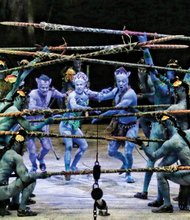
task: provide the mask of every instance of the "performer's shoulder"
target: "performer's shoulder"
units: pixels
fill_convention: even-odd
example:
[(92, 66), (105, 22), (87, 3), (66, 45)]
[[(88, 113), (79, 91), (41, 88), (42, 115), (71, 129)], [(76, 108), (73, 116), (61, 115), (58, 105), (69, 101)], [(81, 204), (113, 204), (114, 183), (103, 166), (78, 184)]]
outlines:
[(37, 95), (38, 90), (36, 89), (34, 89), (29, 92), (29, 96)]

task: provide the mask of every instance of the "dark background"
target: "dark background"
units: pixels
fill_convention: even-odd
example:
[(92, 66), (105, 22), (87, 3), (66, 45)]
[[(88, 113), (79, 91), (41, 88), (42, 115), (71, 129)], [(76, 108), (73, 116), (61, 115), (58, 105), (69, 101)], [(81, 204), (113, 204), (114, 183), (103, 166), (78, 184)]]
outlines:
[[(127, 30), (136, 31), (154, 32), (174, 35), (175, 34), (189, 35), (190, 7), (190, 0), (96, 0), (0, 0), (0, 13), (1, 21), (18, 21), (38, 23), (42, 21), (59, 24), (108, 29), (123, 30), (124, 26)], [(31, 47), (37, 44), (52, 46), (57, 46), (64, 43), (63, 38), (67, 41), (68, 46), (97, 45), (119, 44), (123, 43), (122, 37), (118, 35), (113, 35), (93, 33), (65, 32), (46, 32), (40, 29), (27, 28), (23, 27), (10, 27), (0, 25), (0, 47)], [(91, 89), (99, 90), (105, 87), (113, 86), (114, 81), (113, 72), (116, 67), (112, 66), (97, 64), (89, 64), (90, 76), (90, 85)], [(188, 68), (190, 59), (189, 49), (178, 50), (151, 50), (155, 65), (166, 66), (167, 62), (170, 58), (178, 59), (183, 68)], [(39, 69), (34, 71), (27, 80), (30, 87), (35, 87), (35, 77), (42, 73), (49, 74), (53, 79), (53, 85), (60, 90), (61, 86), (61, 70), (67, 66), (71, 66), (73, 63), (67, 62), (60, 65), (55, 65)], [(136, 63), (142, 55), (141, 51), (127, 53), (106, 56), (97, 58), (103, 59)], [(132, 73), (130, 80), (132, 86), (138, 93), (137, 76), (137, 69), (130, 69)], [(9, 67), (16, 66), (21, 57), (10, 55), (5, 58), (7, 58)], [(173, 43), (179, 43), (189, 45), (189, 41), (184, 41), (172, 42)], [(89, 63), (83, 63), (83, 70), (86, 71), (86, 67)], [(132, 42), (138, 41), (133, 35)], [(82, 53), (82, 51), (72, 51), (72, 53)], [(126, 36), (124, 41), (129, 42)], [(69, 51), (64, 54), (72, 54)]]

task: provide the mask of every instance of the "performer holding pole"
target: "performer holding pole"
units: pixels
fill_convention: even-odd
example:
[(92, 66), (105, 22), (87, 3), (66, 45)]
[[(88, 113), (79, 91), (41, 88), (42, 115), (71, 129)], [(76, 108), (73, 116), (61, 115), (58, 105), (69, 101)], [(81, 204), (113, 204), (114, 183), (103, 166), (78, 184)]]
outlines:
[[(119, 67), (114, 73), (117, 86), (114, 89), (107, 93), (99, 93), (99, 101), (114, 99), (116, 107), (128, 107), (137, 105), (137, 96), (134, 90), (129, 86), (129, 82), (128, 78), (131, 72), (126, 71), (123, 67)], [(135, 144), (127, 141), (123, 142), (119, 141), (110, 141), (108, 147), (108, 152), (109, 156), (113, 157), (121, 161), (123, 169), (132, 168), (133, 162), (133, 155), (132, 155)], [(119, 117), (116, 121), (112, 121), (115, 125), (113, 130), (112, 135), (119, 136), (125, 136), (131, 138), (137, 137), (138, 133), (138, 125), (136, 116), (129, 117)], [(109, 110), (99, 115), (102, 116), (110, 116), (120, 114), (124, 114), (130, 112), (130, 110)], [(135, 182), (129, 171), (126, 175), (126, 182), (131, 183)], [(118, 151), (121, 144), (125, 145), (124, 146), (124, 154)], [(98, 122), (98, 119), (92, 119), (92, 123)]]

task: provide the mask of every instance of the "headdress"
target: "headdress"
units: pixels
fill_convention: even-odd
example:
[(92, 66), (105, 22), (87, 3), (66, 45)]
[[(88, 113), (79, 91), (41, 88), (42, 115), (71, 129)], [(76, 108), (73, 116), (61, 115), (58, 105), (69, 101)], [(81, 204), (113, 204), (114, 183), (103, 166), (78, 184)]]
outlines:
[(130, 76), (131, 72), (130, 71), (126, 71), (124, 67), (119, 67), (121, 68), (116, 69), (114, 73), (115, 77), (116, 76), (120, 74), (125, 74), (128, 78)]
[(65, 73), (65, 80), (66, 82), (71, 81), (73, 80), (73, 76), (77, 73), (75, 71), (71, 66), (70, 69), (69, 67)]
[(181, 67), (178, 62), (178, 60), (174, 59), (170, 59), (168, 62), (167, 67), (176, 68), (181, 68)]
[(29, 64), (29, 61), (26, 59), (22, 59), (22, 60), (18, 62), (19, 67), (20, 66), (27, 65)]
[(45, 81), (49, 81), (51, 78), (44, 74), (40, 75), (41, 76), (37, 79)]
[(75, 76), (74, 74), (73, 80), (74, 84), (77, 80), (82, 80), (86, 82), (87, 84), (88, 80), (88, 76), (84, 73), (82, 72), (78, 72)]
[(178, 87), (182, 85), (183, 81), (181, 80), (177, 77), (176, 77), (175, 81), (173, 83), (173, 87)]

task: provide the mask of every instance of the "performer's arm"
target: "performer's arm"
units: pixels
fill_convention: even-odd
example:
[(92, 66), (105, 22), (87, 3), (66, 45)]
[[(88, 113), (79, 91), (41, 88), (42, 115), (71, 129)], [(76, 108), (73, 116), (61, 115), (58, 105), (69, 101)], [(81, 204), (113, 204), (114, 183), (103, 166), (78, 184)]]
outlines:
[(35, 179), (40, 178), (44, 176), (44, 174), (40, 173), (29, 173), (28, 170), (25, 165), (23, 161), (22, 155), (21, 157), (19, 154), (15, 153), (14, 158), (14, 159), (16, 166), (16, 173), (20, 179), (21, 179), (23, 183), (29, 183), (34, 181)]
[(91, 108), (84, 105), (81, 105), (77, 104), (76, 99), (75, 92), (74, 92), (70, 93), (70, 94), (68, 98), (68, 101), (70, 105), (71, 109), (82, 109), (80, 110), (85, 109), (91, 109)]
[(50, 117), (45, 120), (42, 122), (35, 125), (31, 125), (26, 119), (22, 117), (18, 117), (17, 119), (18, 123), (22, 126), (21, 127), (28, 131), (41, 131), (41, 130), (44, 126), (48, 124), (52, 124), (53, 122), (53, 118)]

